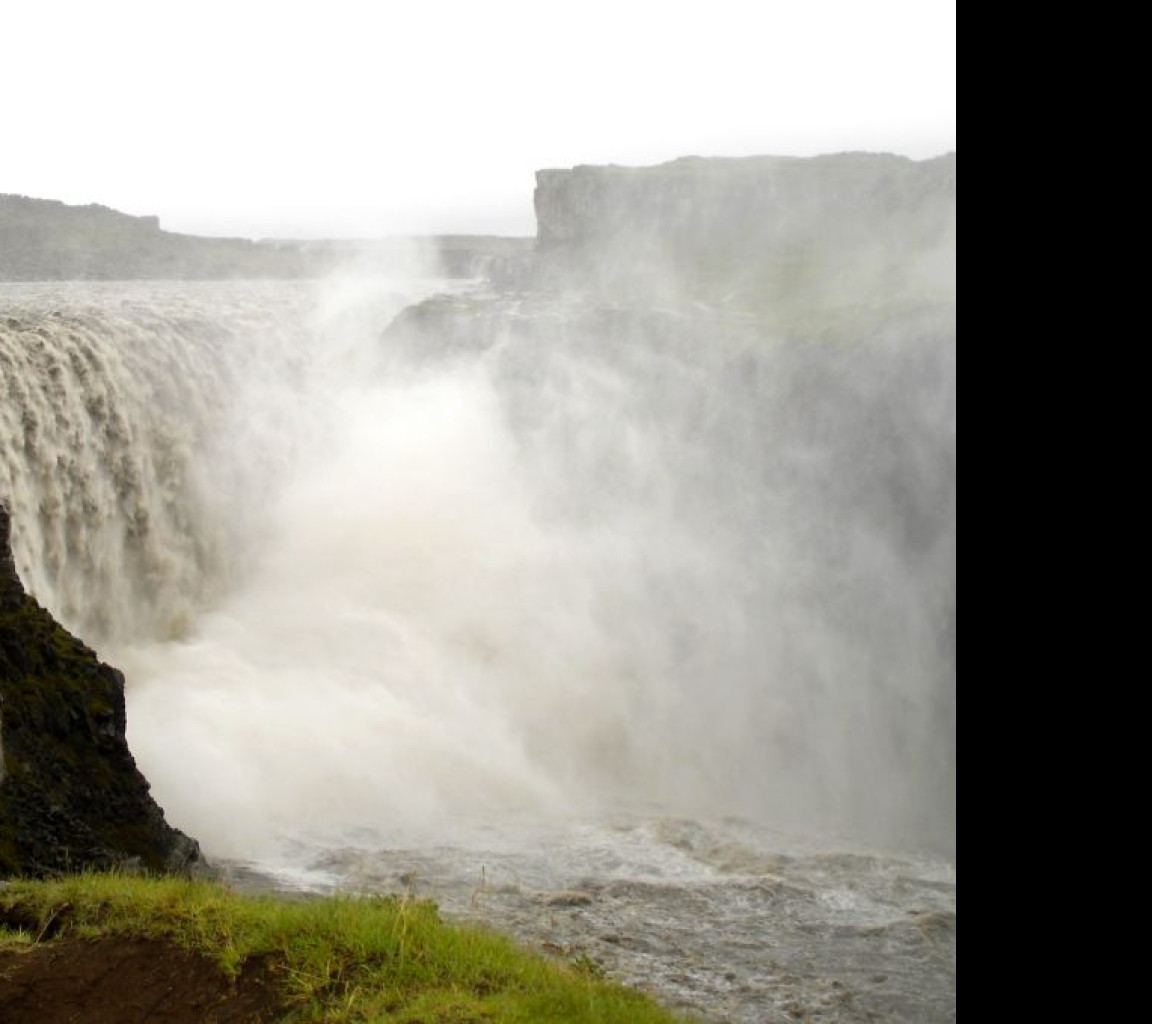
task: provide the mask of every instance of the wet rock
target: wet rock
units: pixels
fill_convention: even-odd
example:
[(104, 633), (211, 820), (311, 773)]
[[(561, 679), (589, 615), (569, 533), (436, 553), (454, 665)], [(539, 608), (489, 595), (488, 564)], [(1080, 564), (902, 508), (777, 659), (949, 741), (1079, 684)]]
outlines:
[(542, 894), (537, 897), (536, 901), (543, 906), (553, 909), (571, 909), (591, 906), (595, 900), (592, 895), (582, 892), (559, 892)]
[(16, 570), (10, 543), (10, 519), (6, 508), (0, 503), (0, 612), (10, 611), (19, 607), (25, 599), (24, 590)]
[(127, 746), (124, 676), (101, 662), (94, 652), (60, 626), (35, 600), (26, 594), (15, 569), (10, 544), (11, 520), (0, 502), (0, 875), (42, 876), (91, 868), (188, 872), (203, 865), (198, 843), (168, 826)]

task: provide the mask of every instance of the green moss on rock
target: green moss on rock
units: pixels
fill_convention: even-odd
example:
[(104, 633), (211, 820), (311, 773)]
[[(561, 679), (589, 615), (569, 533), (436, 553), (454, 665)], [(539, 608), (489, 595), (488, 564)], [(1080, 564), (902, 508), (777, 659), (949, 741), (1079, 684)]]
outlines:
[(17, 874), (39, 876), (85, 868), (107, 868), (132, 863), (157, 871), (183, 869), (199, 860), (198, 846), (166, 823), (127, 747), (123, 675), (102, 662), (92, 650), (61, 627), (21, 586), (13, 565), (9, 544), (9, 516), (0, 504), (0, 877)]

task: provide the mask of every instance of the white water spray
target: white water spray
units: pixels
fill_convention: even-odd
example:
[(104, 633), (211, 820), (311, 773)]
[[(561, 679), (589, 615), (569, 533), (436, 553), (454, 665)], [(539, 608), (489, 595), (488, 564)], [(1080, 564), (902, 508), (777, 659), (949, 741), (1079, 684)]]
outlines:
[(171, 286), (124, 295), (111, 288), (47, 295), (26, 289), (9, 295), (1, 328), (0, 488), (13, 497), (20, 566), (37, 594), (130, 674), (131, 743), (172, 818), (219, 854), (252, 855), (279, 837), (307, 832), (337, 836), (352, 828), (444, 830), (460, 814), (524, 809), (543, 814), (654, 801), (671, 809), (729, 811), (888, 834), (917, 831), (948, 845), (954, 825), (954, 702), (947, 645), (954, 576), (954, 339), (947, 314), (922, 314), (861, 344), (808, 345), (760, 335), (753, 325), (699, 317), (496, 302), (482, 319), (460, 298), (466, 328), (457, 332), (452, 303), (379, 334), (416, 290), (310, 292), (300, 286), (201, 288)]

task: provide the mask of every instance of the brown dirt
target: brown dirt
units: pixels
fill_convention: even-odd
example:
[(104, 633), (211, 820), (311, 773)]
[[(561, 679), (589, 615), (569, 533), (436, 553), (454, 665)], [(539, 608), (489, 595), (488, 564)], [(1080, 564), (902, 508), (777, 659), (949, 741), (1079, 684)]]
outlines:
[(237, 981), (231, 981), (211, 960), (162, 941), (111, 938), (96, 941), (68, 940), (39, 946), (27, 952), (0, 952), (0, 1024), (268, 1024), (278, 1018), (279, 1003), (266, 963), (248, 964)]

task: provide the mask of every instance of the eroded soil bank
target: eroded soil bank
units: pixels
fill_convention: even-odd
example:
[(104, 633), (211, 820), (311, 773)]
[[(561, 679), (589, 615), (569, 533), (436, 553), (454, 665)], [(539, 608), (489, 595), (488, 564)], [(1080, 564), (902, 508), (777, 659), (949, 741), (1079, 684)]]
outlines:
[(278, 1019), (279, 1002), (266, 964), (248, 965), (235, 982), (229, 979), (212, 960), (162, 941), (124, 938), (107, 938), (96, 941), (73, 939), (33, 947), (23, 952), (0, 952), (0, 1021), (45, 1024), (198, 1024), (264, 1024)]

